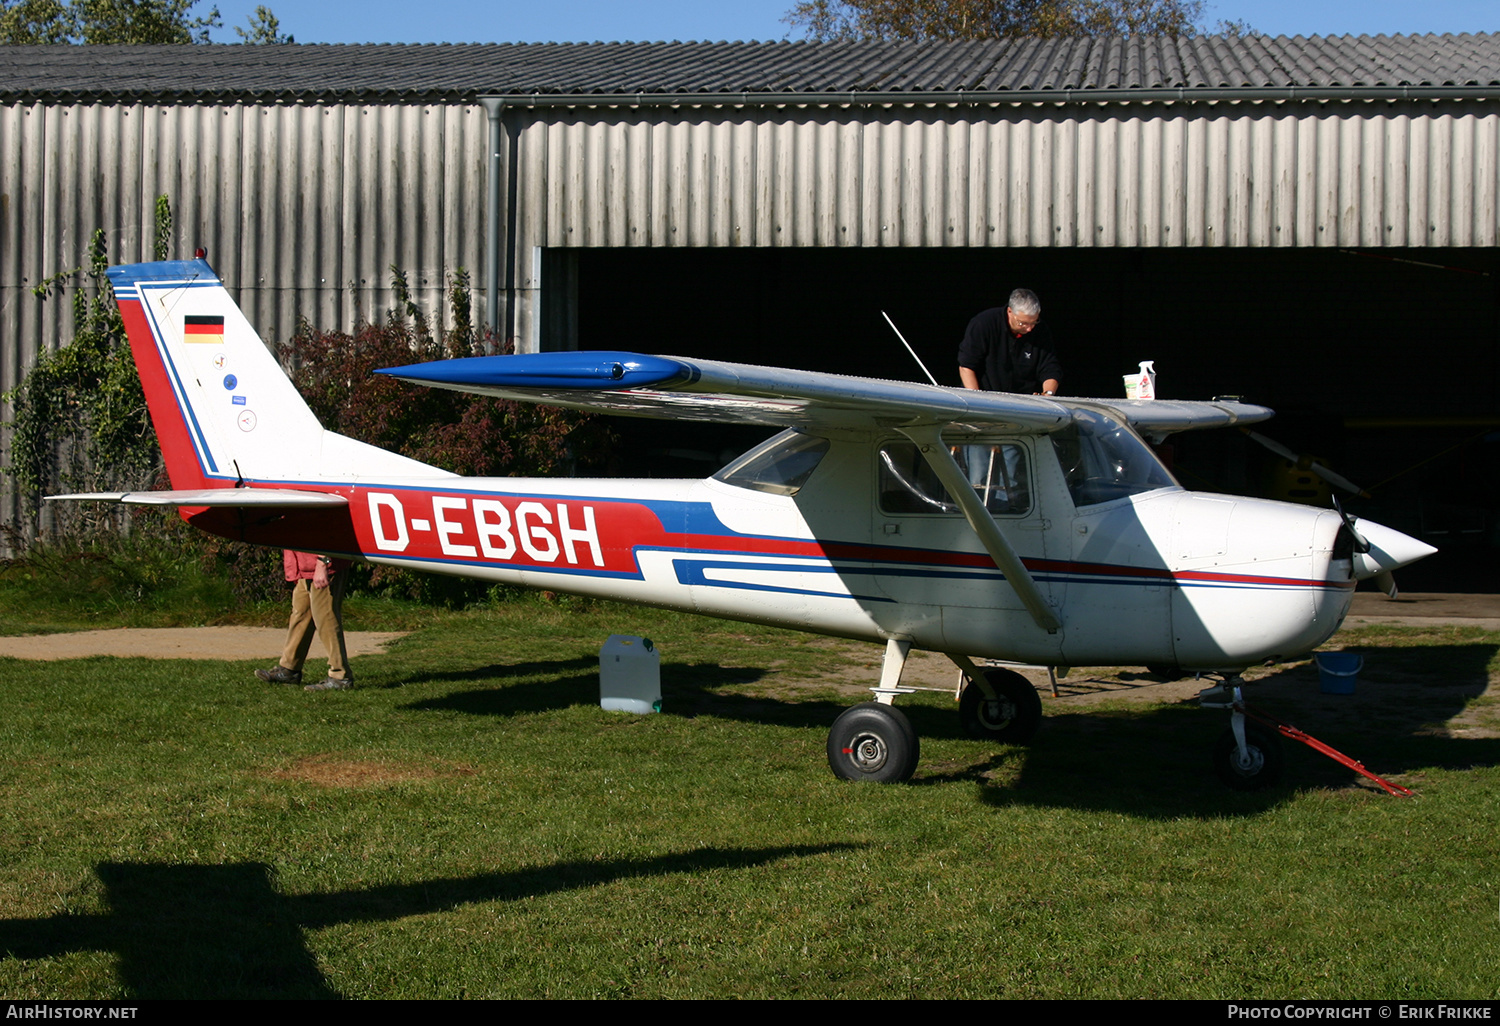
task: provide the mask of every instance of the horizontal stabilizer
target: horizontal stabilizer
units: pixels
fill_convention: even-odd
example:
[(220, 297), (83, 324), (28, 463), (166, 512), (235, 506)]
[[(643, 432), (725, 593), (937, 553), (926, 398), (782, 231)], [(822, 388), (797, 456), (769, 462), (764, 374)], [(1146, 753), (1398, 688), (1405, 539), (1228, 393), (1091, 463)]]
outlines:
[(109, 501), (126, 504), (189, 507), (337, 507), (349, 504), (343, 496), (323, 492), (286, 489), (225, 488), (219, 489), (87, 493), (47, 496), (48, 501)]
[(615, 352), (562, 352), (479, 357), (431, 362), (377, 371), (412, 383), (610, 414), (789, 427), (886, 427), (953, 424), (962, 428), (1045, 434), (1070, 424), (1072, 408), (1081, 405), (1109, 407), (1144, 433), (1159, 435), (1185, 430), (1257, 422), (1273, 415), (1268, 408), (1231, 402), (1211, 402), (1061, 399), (675, 357)]

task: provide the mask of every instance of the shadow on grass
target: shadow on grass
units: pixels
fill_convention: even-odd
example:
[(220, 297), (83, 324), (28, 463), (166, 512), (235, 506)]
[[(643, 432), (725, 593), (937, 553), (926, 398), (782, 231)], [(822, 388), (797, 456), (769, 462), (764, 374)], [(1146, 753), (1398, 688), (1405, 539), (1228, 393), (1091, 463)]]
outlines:
[[(1379, 791), (1374, 781), (1294, 740), (1283, 739), (1284, 769), (1280, 785), (1260, 792), (1233, 793), (1218, 780), (1210, 760), (1213, 746), (1230, 722), (1226, 710), (1201, 710), (1193, 698), (1170, 705), (1138, 705), (1053, 711), (1024, 756), (1013, 749), (987, 753), (970, 765), (947, 769), (936, 780), (967, 780), (982, 784), (981, 799), (991, 805), (1067, 806), (1158, 818), (1253, 813), (1275, 806), (1295, 789), (1343, 790), (1355, 786)], [(1244, 695), (1253, 711), (1298, 727), (1385, 778), (1398, 778), (1420, 791), (1420, 772), (1429, 769), (1467, 769), (1500, 765), (1500, 739), (1453, 737), (1439, 726), (1460, 715), (1487, 687), (1495, 646), (1487, 644), (1364, 648), (1366, 672), (1352, 695), (1322, 695), (1315, 666), (1291, 665), (1247, 685)]]
[[(1228, 724), (1227, 712), (1201, 709), (1190, 699), (1173, 704), (1135, 704), (1114, 707), (1051, 705), (1039, 735), (1029, 749), (976, 740), (973, 761), (920, 766), (915, 785), (963, 781), (979, 784), (986, 803), (1062, 805), (1157, 816), (1206, 815), (1258, 811), (1285, 799), (1291, 787), (1345, 788), (1366, 781), (1353, 771), (1291, 740), (1284, 742), (1285, 770), (1281, 787), (1253, 794), (1233, 794), (1214, 776), (1210, 751)], [(1321, 695), (1317, 670), (1312, 664), (1288, 665), (1248, 685), (1245, 695), (1254, 707), (1299, 727), (1386, 777), (1427, 769), (1500, 765), (1500, 740), (1452, 738), (1433, 726), (1453, 719), (1487, 688), (1496, 646), (1487, 643), (1399, 644), (1347, 648), (1366, 657), (1355, 695)], [(754, 724), (824, 730), (852, 703), (820, 698), (801, 699), (727, 693), (725, 687), (764, 680), (772, 671), (754, 667), (721, 667), (673, 663), (662, 666), (663, 714), (689, 718), (706, 715)], [(515, 684), (456, 692), (408, 706), (486, 716), (506, 716), (598, 702), (597, 661), (585, 658), (487, 667), (418, 679), (479, 682), (515, 679)], [(953, 710), (909, 701), (901, 706), (922, 739), (966, 740)], [(1132, 691), (1159, 678), (1126, 671), (1098, 689)], [(1072, 682), (1087, 693), (1087, 673)]]
[[(486, 666), (464, 671), (411, 675), (391, 682), (387, 687), (402, 687), (410, 684), (515, 681), (501, 686), (460, 691), (406, 705), (411, 710), (440, 710), (501, 717), (579, 706), (599, 704), (599, 665), (596, 657), (580, 657), (575, 659)], [(717, 708), (722, 704), (734, 705), (734, 697), (719, 696), (713, 689), (735, 684), (753, 683), (763, 678), (768, 671), (759, 668), (671, 664), (661, 666), (664, 712), (689, 718), (704, 713), (726, 715)], [(802, 703), (772, 703), (795, 707)]]
[(276, 890), (274, 869), (260, 862), (214, 866), (146, 863), (100, 863), (96, 868), (110, 911), (98, 914), (0, 920), (0, 953), (15, 959), (42, 959), (80, 951), (110, 951), (117, 954), (119, 981), (125, 996), (140, 998), (339, 998), (322, 975), (304, 941), (303, 931), (347, 923), (388, 921), (482, 902), (509, 901), (639, 877), (734, 869), (860, 847), (851, 843), (740, 849), (705, 848), (652, 858), (565, 862), (521, 870), (310, 895), (282, 895)]

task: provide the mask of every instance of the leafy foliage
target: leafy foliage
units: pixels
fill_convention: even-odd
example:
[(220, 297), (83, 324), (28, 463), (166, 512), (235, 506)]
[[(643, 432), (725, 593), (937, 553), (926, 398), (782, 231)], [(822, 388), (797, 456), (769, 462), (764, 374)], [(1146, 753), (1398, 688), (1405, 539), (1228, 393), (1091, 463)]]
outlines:
[(161, 261), (169, 259), (173, 221), (168, 197), (164, 194), (157, 197), (154, 210), (153, 254), (154, 260)]
[(0, 633), (25, 633), (96, 626), (185, 626), (219, 622), (286, 623), (281, 552), (207, 536), (159, 510), (135, 508), (129, 512), (130, 533), (78, 532), (28, 547), (10, 526), (0, 527), (17, 556), (0, 562)]
[(969, 40), (1026, 37), (1040, 38), (1108, 34), (1193, 35), (1205, 5), (1202, 0), (800, 0), (783, 20), (817, 40)]
[(576, 412), (405, 384), (373, 370), (436, 360), (493, 354), (501, 350), (494, 335), (473, 330), (469, 276), (462, 268), (449, 278), (451, 328), (439, 335), (412, 300), (405, 274), (392, 266), (392, 284), (398, 306), (382, 324), (363, 324), (352, 334), (316, 331), (305, 323), (279, 353), (292, 370), (292, 380), (326, 428), (466, 476), (547, 476), (571, 472), (578, 463), (601, 463), (609, 437), (601, 428), (579, 431), (591, 418)]
[(289, 34), (284, 35), (279, 32), (279, 21), (269, 8), (258, 4), (253, 14), (248, 17), (248, 29), (235, 26), (235, 32), (244, 42), (252, 44), (288, 44), (295, 43), (295, 39)]
[[(211, 29), (223, 27), (217, 7), (210, 8), (207, 14), (194, 17), (192, 12), (201, 0), (0, 0), (0, 44), (19, 45), (56, 44), (174, 44), (209, 43)], [(235, 28), (240, 37), (251, 43), (292, 43), (292, 37), (279, 35), (279, 22), (269, 9), (260, 5), (247, 20), (249, 29)]]
[[(90, 242), (85, 284), (74, 291), (72, 299), (76, 333), (72, 343), (42, 355), (20, 386), (5, 395), (14, 412), (9, 459), (3, 469), (15, 479), (21, 493), (36, 503), (42, 490), (53, 486), (82, 491), (113, 491), (151, 487), (158, 473), (159, 454), (139, 380), (105, 270), (108, 264), (105, 233), (96, 230)], [(44, 298), (81, 270), (76, 268), (46, 280), (33, 291)], [(84, 519), (88, 526), (100, 526), (97, 521)]]
[(13, 45), (31, 45), (54, 44), (71, 42), (74, 29), (69, 8), (58, 0), (0, 0), (0, 44)]

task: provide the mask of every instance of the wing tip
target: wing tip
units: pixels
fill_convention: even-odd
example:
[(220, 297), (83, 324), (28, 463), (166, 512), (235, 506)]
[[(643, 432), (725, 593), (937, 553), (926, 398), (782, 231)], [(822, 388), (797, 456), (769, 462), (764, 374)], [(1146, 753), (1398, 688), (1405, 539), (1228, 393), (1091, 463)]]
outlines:
[(418, 384), (465, 389), (500, 388), (554, 388), (587, 390), (643, 388), (678, 384), (696, 377), (691, 365), (676, 359), (615, 351), (580, 351), (561, 353), (537, 353), (472, 357), (444, 360), (380, 369), (375, 372)]

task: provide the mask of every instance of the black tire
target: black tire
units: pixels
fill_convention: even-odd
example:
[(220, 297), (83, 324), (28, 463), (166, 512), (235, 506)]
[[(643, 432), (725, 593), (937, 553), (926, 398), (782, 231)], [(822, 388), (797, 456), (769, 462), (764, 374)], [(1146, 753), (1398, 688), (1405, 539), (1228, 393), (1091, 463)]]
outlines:
[(911, 778), (918, 762), (920, 746), (918, 736), (903, 713), (893, 707), (871, 701), (848, 709), (837, 718), (830, 731), (827, 747), (829, 765), (837, 776), (850, 781), (901, 782)]
[(972, 738), (996, 740), (1023, 745), (1034, 736), (1040, 726), (1043, 715), (1042, 700), (1031, 682), (1015, 671), (998, 668), (983, 670), (987, 681), (998, 697), (988, 700), (977, 685), (970, 683), (961, 692), (959, 707), (961, 722), (966, 733)]
[(1219, 737), (1214, 750), (1214, 764), (1217, 775), (1230, 788), (1243, 791), (1257, 790), (1273, 786), (1280, 779), (1283, 763), (1280, 735), (1255, 724), (1245, 723), (1247, 752), (1252, 762), (1248, 768), (1242, 768), (1238, 763), (1238, 748), (1232, 729), (1226, 729)]

